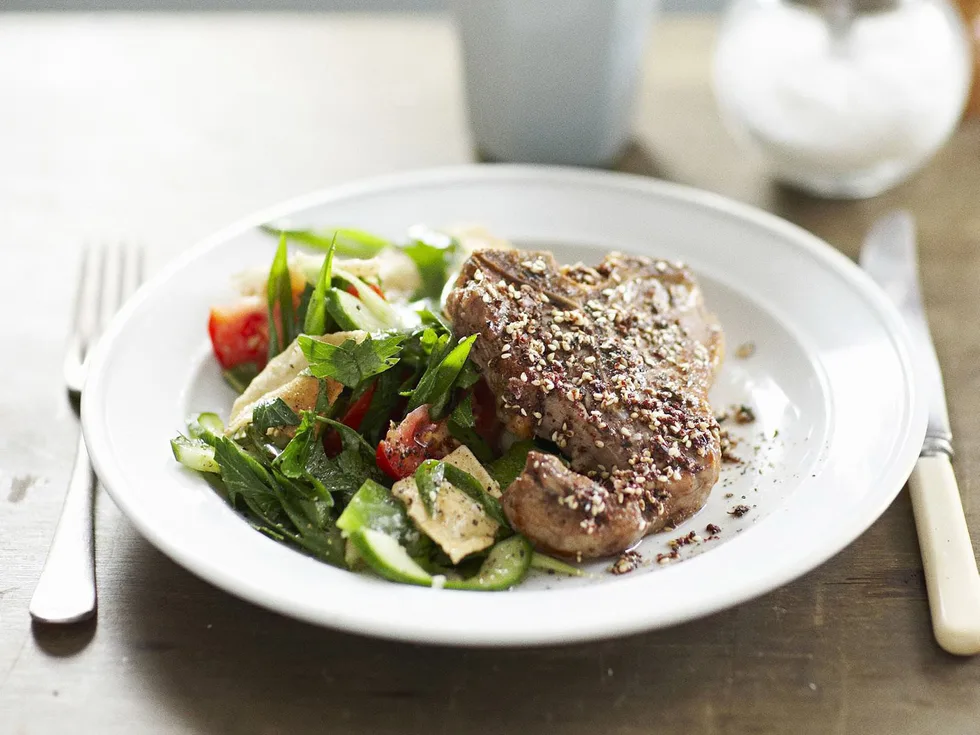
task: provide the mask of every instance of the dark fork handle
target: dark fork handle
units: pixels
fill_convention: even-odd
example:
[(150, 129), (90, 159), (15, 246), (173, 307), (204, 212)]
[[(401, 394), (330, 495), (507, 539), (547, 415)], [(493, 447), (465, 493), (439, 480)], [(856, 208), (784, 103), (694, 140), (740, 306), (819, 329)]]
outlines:
[(83, 438), (80, 432), (75, 460), (63, 508), (42, 572), (30, 603), (30, 614), (35, 621), (42, 623), (72, 623), (87, 619), (93, 615), (96, 609), (93, 505), (96, 480)]

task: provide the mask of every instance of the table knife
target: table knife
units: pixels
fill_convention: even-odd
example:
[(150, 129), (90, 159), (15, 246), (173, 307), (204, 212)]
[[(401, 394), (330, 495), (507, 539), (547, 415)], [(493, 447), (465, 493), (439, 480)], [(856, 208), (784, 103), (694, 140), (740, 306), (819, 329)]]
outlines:
[(912, 358), (918, 389), (924, 391), (928, 401), (928, 426), (922, 451), (909, 480), (909, 488), (920, 547), (935, 637), (943, 648), (952, 654), (971, 655), (980, 652), (980, 577), (951, 460), (953, 455), (952, 438), (941, 372), (926, 318), (919, 285), (914, 220), (908, 212), (899, 210), (887, 214), (877, 221), (869, 232), (860, 252), (860, 264), (894, 302), (904, 320), (911, 338)]

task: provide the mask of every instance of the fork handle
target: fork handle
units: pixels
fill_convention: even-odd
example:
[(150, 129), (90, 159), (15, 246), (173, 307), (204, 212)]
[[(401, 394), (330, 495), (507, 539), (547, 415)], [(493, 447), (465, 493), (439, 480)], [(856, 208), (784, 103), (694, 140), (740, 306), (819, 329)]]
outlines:
[(980, 654), (980, 578), (956, 480), (948, 454), (941, 454), (919, 457), (909, 481), (909, 486), (927, 587), (934, 632), (937, 642), (948, 652), (960, 655)]
[(96, 607), (93, 504), (96, 480), (83, 437), (80, 432), (76, 456), (63, 507), (43, 569), (30, 603), (30, 614), (35, 621), (45, 623), (73, 623), (92, 617)]

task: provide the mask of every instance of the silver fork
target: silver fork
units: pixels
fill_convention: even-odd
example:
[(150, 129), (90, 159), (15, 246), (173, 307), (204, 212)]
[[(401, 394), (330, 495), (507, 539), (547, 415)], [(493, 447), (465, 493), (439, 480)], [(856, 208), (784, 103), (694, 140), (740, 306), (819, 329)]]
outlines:
[[(83, 436), (79, 433), (76, 455), (64, 503), (45, 563), (29, 607), (32, 618), (40, 623), (74, 623), (91, 617), (96, 609), (93, 509), (96, 481)], [(95, 249), (87, 248), (83, 254), (76, 294), (72, 330), (63, 367), (63, 375), (71, 404), (78, 415), (88, 355), (109, 319), (143, 279), (143, 257), (141, 249), (123, 247), (109, 248), (104, 246)]]

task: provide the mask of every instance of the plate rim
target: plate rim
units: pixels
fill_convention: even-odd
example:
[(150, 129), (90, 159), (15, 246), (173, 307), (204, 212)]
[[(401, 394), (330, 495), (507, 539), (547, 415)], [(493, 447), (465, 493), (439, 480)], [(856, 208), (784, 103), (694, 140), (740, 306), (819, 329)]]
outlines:
[[(549, 166), (504, 164), (467, 164), (374, 176), (316, 190), (253, 212), (197, 241), (158, 271), (116, 315), (92, 354), (88, 383), (82, 397), (82, 428), (96, 471), (114, 502), (144, 538), (181, 566), (226, 592), (282, 614), (325, 627), (396, 640), (467, 646), (522, 646), (604, 639), (672, 625), (711, 614), (770, 592), (815, 569), (846, 548), (876, 522), (900, 492), (916, 461), (926, 430), (925, 396), (919, 388), (908, 331), (897, 309), (872, 279), (845, 255), (814, 234), (771, 213), (715, 193), (680, 184), (624, 173)], [(891, 487), (857, 522), (840, 524), (832, 542), (802, 568), (794, 567), (770, 572), (763, 581), (742, 585), (740, 593), (717, 598), (692, 610), (681, 610), (671, 617), (634, 615), (611, 624), (579, 626), (576, 630), (539, 628), (537, 635), (476, 631), (462, 636), (453, 631), (442, 632), (415, 624), (391, 626), (363, 625), (356, 621), (328, 619), (314, 609), (289, 607), (255, 589), (232, 584), (168, 541), (129, 509), (125, 493), (116, 492), (112, 485), (122, 483), (98, 423), (97, 398), (104, 394), (103, 371), (116, 340), (133, 312), (175, 274), (215, 247), (263, 223), (318, 206), (377, 192), (469, 181), (517, 185), (522, 182), (575, 183), (663, 198), (724, 214), (773, 232), (834, 272), (858, 295), (864, 299), (881, 322), (901, 365), (905, 389), (901, 404), (909, 416), (902, 435), (897, 435), (892, 454), (896, 458), (875, 482)], [(528, 595), (561, 595), (561, 589), (524, 592)]]

